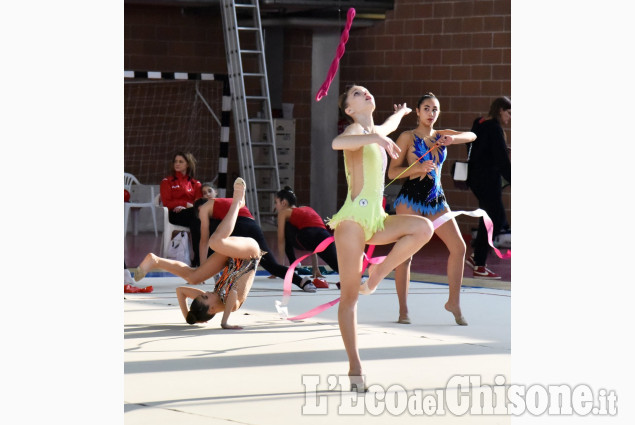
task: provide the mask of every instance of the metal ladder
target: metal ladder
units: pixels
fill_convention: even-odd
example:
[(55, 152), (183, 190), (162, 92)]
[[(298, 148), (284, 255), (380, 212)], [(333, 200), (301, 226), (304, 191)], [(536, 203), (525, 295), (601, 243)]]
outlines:
[(263, 37), (258, 0), (221, 0), (222, 18), (229, 79), (240, 172), (247, 184), (246, 203), (257, 222), (262, 226), (265, 222), (274, 223), (273, 201), (275, 193), (280, 189), (279, 175), (266, 67)]

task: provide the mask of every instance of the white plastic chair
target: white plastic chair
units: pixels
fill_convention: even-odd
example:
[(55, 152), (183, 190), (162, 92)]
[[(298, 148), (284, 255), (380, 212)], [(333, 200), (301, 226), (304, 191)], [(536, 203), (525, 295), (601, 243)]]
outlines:
[(190, 235), (189, 239), (191, 242), (191, 233), (189, 227), (182, 226), (173, 224), (169, 222), (169, 212), (168, 208), (162, 205), (161, 201), (160, 194), (154, 198), (154, 204), (156, 207), (163, 208), (163, 230), (161, 250), (161, 256), (164, 257), (168, 250), (174, 232), (187, 231)]
[[(154, 202), (154, 187), (150, 186), (150, 196), (148, 202), (124, 202), (124, 239), (127, 232), (128, 222), (128, 218), (131, 210), (133, 213), (133, 234), (137, 236), (137, 224), (138, 214), (141, 208), (150, 208), (153, 220), (155, 237), (158, 236), (156, 214), (156, 208)], [(124, 173), (124, 187), (128, 192), (132, 194), (132, 185), (135, 184), (141, 186), (141, 184), (135, 176), (129, 173)]]

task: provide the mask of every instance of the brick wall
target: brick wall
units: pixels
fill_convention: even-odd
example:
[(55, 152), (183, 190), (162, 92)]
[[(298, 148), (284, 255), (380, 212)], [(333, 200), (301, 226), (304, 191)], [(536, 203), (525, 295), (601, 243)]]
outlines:
[(221, 21), (219, 11), (207, 8), (187, 8), (158, 6), (124, 5), (125, 20), (124, 25), (124, 65), (125, 69), (142, 70), (178, 71), (220, 73), (225, 74), (227, 70)]
[[(124, 25), (124, 66), (126, 70), (151, 71), (174, 71), (200, 73), (227, 74), (227, 69), (220, 11), (215, 8), (187, 8), (164, 6), (124, 5), (125, 20)], [(230, 142), (228, 172), (228, 181), (231, 185), (238, 172), (237, 154), (235, 144)], [(135, 173), (135, 163), (125, 163), (125, 170)], [(169, 155), (162, 159), (164, 164), (170, 161), (172, 153), (179, 147), (175, 146)], [(233, 121), (230, 133), (230, 140), (233, 141)], [(217, 171), (217, 162), (209, 165)], [(214, 112), (220, 117), (220, 106)], [(220, 100), (216, 98), (214, 104), (220, 105)], [(199, 176), (207, 179), (210, 173)]]
[(293, 115), (296, 120), (295, 171), (295, 183), (293, 189), (298, 199), (299, 204), (308, 204), (310, 200), (311, 141), (311, 105), (314, 100), (314, 96), (311, 92), (312, 32), (310, 28), (306, 30), (294, 28), (284, 30), (284, 76), (282, 102), (287, 103), (294, 103)]
[[(442, 111), (436, 127), (469, 130), (473, 119), (487, 112), (492, 100), (501, 95), (511, 96), (511, 0), (395, 0), (394, 10), (387, 13), (386, 20), (368, 28), (356, 29), (354, 24), (340, 67), (340, 88), (332, 87), (329, 95), (337, 95), (347, 83), (365, 84), (375, 96), (377, 102), (376, 121), (381, 122), (391, 113), (393, 104), (406, 102), (412, 106), (423, 92), (432, 91), (438, 96)], [(125, 50), (124, 65), (126, 69), (226, 73), (224, 45), (220, 15), (216, 9), (125, 5)], [(296, 169), (295, 190), (301, 202), (308, 202), (310, 175), (310, 108), (315, 94), (310, 92), (311, 50), (311, 29), (285, 29), (283, 102), (293, 103), (296, 120)], [(445, 166), (442, 182), (452, 209), (473, 209), (478, 205), (471, 192), (454, 190), (449, 174), (450, 166)], [(238, 168), (234, 143), (230, 143), (228, 178), (231, 183)], [(465, 148), (450, 146), (447, 164), (465, 157)], [(412, 114), (404, 119), (394, 138), (402, 131), (414, 127), (416, 115)], [(344, 202), (345, 180), (340, 157), (339, 203)], [(458, 217), (462, 232), (474, 226), (475, 219)], [(510, 189), (504, 189), (504, 200), (510, 221)], [(511, 146), (511, 129), (507, 128), (508, 142)]]
[[(377, 106), (375, 119), (379, 124), (392, 113), (392, 104), (405, 102), (414, 108), (417, 100), (424, 92), (431, 91), (439, 98), (442, 112), (435, 128), (469, 131), (472, 121), (477, 117), (487, 113), (491, 101), (502, 95), (511, 96), (511, 0), (466, 0), (460, 1), (436, 0), (395, 0), (394, 10), (387, 13), (385, 21), (369, 28), (352, 29), (341, 64), (340, 94), (347, 84), (357, 83), (365, 86), (375, 95)], [(448, 159), (443, 170), (442, 183), (452, 210), (473, 209), (478, 206), (476, 199), (470, 191), (455, 190), (449, 175), (452, 160), (466, 158), (466, 149), (462, 146), (449, 147)], [(415, 127), (416, 115), (413, 113), (403, 119), (400, 127), (392, 136), (395, 140), (401, 132)], [(476, 219), (458, 217), (458, 221), (463, 233), (475, 226)], [(504, 204), (511, 224), (510, 188), (504, 190)], [(342, 170), (340, 193), (339, 205), (344, 201), (345, 181)], [(508, 142), (511, 146), (511, 130), (507, 128)]]

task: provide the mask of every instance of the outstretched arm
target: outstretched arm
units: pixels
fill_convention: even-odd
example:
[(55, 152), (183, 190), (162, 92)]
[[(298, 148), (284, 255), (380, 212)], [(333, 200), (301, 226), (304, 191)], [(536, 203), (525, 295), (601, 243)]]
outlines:
[(346, 127), (346, 130), (332, 140), (332, 148), (335, 150), (356, 150), (366, 145), (377, 143), (377, 134), (366, 134), (363, 127), (358, 123), (353, 123)]
[(475, 133), (471, 132), (460, 132), (452, 130), (440, 130), (439, 133), (442, 136), (437, 142), (442, 145), (459, 144), (470, 143), (476, 139)]
[(223, 315), (221, 322), (221, 327), (224, 329), (244, 329), (241, 327), (236, 325), (234, 326), (228, 324), (227, 322), (228, 318), (232, 311), (236, 310), (238, 307), (238, 295), (237, 290), (233, 289), (229, 291), (225, 300), (225, 307)]
[(405, 102), (404, 104), (394, 104), (394, 113), (389, 117), (388, 117), (384, 123), (375, 127), (375, 131), (383, 136), (387, 136), (398, 128), (400, 122), (403, 117), (412, 111)]
[(422, 163), (418, 163), (409, 168), (408, 158), (407, 157), (413, 143), (412, 131), (406, 131), (401, 134), (397, 140), (396, 144), (401, 149), (398, 158), (391, 160), (388, 169), (387, 174), (389, 179), (403, 178), (407, 178), (413, 176), (422, 176), (428, 173), (434, 169), (435, 165), (433, 161), (425, 161)]
[(324, 277), (321, 273), (320, 268), (319, 270), (318, 258), (317, 254), (313, 253), (311, 256), (312, 260), (312, 278), (314, 279), (320, 277)]
[(379, 133), (365, 133), (363, 127), (358, 123), (353, 123), (347, 127), (345, 131), (334, 139), (333, 138), (332, 147), (335, 150), (346, 150), (355, 151), (366, 145), (377, 144), (386, 150), (386, 151), (391, 158), (397, 158), (400, 150), (397, 146), (391, 139), (384, 135)]
[(193, 299), (205, 292), (199, 289), (183, 286), (176, 288), (176, 293), (180, 309), (183, 315), (184, 319), (187, 319), (188, 312), (189, 312), (186, 301), (187, 298)]

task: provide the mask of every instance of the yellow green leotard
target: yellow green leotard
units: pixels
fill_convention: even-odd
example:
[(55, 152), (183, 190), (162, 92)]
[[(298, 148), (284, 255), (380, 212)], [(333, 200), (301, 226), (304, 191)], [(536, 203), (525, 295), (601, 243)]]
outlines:
[(342, 207), (327, 223), (334, 230), (343, 220), (351, 220), (357, 222), (364, 230), (366, 242), (378, 231), (384, 229), (384, 222), (388, 215), (382, 206), (384, 185), (384, 178), (387, 160), (385, 151), (378, 144), (363, 145), (362, 166), (364, 178), (363, 188), (355, 199), (351, 199), (351, 177), (346, 165), (346, 152), (344, 151), (344, 159), (346, 177), (348, 185), (347, 197)]

